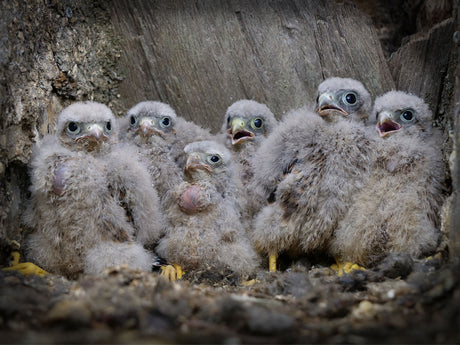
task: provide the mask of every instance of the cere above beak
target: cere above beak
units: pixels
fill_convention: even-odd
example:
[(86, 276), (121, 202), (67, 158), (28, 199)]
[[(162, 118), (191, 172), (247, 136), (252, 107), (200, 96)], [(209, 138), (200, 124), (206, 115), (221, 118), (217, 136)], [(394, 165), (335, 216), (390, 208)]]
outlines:
[(187, 172), (197, 170), (204, 170), (210, 172), (214, 171), (213, 170), (210, 166), (206, 164), (201, 161), (199, 156), (194, 154), (190, 154), (187, 159), (184, 170)]
[(246, 141), (251, 140), (255, 137), (254, 133), (251, 132), (246, 129), (245, 120), (237, 117), (232, 119), (230, 128), (229, 128), (227, 132), (228, 134), (232, 139), (232, 145), (236, 145)]
[(98, 124), (91, 124), (87, 129), (87, 133), (78, 137), (76, 140), (78, 142), (83, 140), (87, 142), (91, 142), (95, 143), (101, 141), (108, 141), (110, 138), (104, 134), (103, 127)]
[(148, 118), (145, 118), (140, 120), (139, 126), (137, 130), (144, 136), (149, 136), (153, 134), (158, 135), (162, 137), (164, 137), (164, 133), (156, 128), (155, 128), (153, 120)]
[(340, 107), (337, 103), (334, 98), (334, 94), (330, 92), (325, 92), (318, 96), (318, 105), (316, 111), (320, 116), (327, 116), (331, 115), (338, 114), (345, 116), (349, 116), (349, 113)]

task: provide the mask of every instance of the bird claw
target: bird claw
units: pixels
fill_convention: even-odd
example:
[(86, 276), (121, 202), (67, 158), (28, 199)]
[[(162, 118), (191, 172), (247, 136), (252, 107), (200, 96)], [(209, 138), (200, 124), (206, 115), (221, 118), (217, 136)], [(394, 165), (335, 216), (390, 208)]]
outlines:
[(277, 254), (273, 254), (269, 256), (269, 272), (276, 272), (277, 270)]
[(336, 272), (339, 277), (349, 273), (355, 270), (365, 270), (365, 268), (354, 263), (350, 262), (346, 262), (342, 263), (343, 262), (338, 262), (335, 264), (331, 265), (331, 269), (332, 269)]
[(37, 275), (42, 277), (47, 274), (49, 274), (49, 273), (38, 266), (30, 262), (19, 263), (20, 255), (19, 251), (14, 250), (11, 254), (10, 263), (9, 261), (10, 267), (4, 268), (1, 270), (8, 271), (16, 271), (24, 275)]
[(1, 270), (8, 271), (16, 271), (24, 275), (37, 275), (41, 277), (42, 277), (49, 273), (38, 266), (30, 262), (26, 262), (22, 263), (19, 263), (15, 265), (5, 268)]
[(174, 281), (179, 280), (181, 279), (184, 273), (180, 265), (175, 264), (171, 265), (161, 266), (161, 275), (165, 277), (170, 281)]
[(11, 252), (10, 256), (9, 267), (14, 266), (19, 264), (20, 254), (19, 252), (15, 250), (16, 251)]
[(240, 284), (245, 287), (250, 287), (258, 283), (260, 283), (260, 280), (256, 279), (250, 279), (252, 280), (245, 281)]

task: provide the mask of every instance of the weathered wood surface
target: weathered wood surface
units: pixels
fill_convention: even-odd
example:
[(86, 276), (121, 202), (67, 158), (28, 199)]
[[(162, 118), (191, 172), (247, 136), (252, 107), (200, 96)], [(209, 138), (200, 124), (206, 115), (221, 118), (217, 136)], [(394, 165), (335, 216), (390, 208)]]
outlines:
[(451, 57), (452, 41), (452, 37), (454, 29), (454, 20), (450, 18), (436, 25), (428, 31), (415, 34), (409, 38), (405, 44), (395, 53), (389, 58), (389, 65), (394, 78), (396, 87), (401, 90), (409, 91), (425, 99), (435, 114), (438, 109), (438, 104), (445, 85), (449, 61)]
[[(452, 111), (451, 117), (454, 124), (453, 139), (455, 160), (454, 158), (452, 182), (453, 188), (451, 209), (448, 213), (449, 237), (449, 248), (450, 256), (453, 260), (460, 261), (460, 188), (460, 106), (460, 65), (457, 61), (455, 65), (455, 82), (451, 105)], [(460, 54), (460, 1), (456, 1), (455, 12), (455, 28), (454, 39), (455, 45), (451, 52), (457, 56), (457, 59)]]
[(112, 9), (114, 28), (123, 40), (123, 50), (121, 64), (125, 66), (126, 75), (120, 89), (124, 106), (129, 107), (141, 100), (154, 99), (170, 103), (180, 115), (216, 130), (220, 128), (225, 110), (233, 102), (242, 98), (250, 98), (267, 104), (278, 117), (288, 110), (314, 100), (317, 85), (326, 77), (334, 76), (351, 77), (361, 80), (374, 95), (395, 87), (377, 36), (369, 18), (350, 2), (322, 1), (238, 1), (234, 0), (218, 1), (146, 1), (116, 0)]

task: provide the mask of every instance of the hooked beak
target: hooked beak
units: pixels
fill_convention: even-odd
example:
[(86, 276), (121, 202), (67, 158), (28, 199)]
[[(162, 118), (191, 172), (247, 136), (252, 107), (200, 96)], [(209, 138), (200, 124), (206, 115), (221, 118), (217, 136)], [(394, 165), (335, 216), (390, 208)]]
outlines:
[(251, 140), (255, 137), (254, 133), (250, 132), (245, 129), (245, 122), (243, 119), (239, 118), (232, 119), (230, 130), (229, 128), (227, 132), (232, 139), (232, 145), (236, 145), (246, 141)]
[(76, 138), (77, 143), (83, 140), (84, 140), (88, 142), (96, 143), (102, 141), (108, 141), (109, 137), (104, 134), (104, 132), (103, 128), (100, 124), (96, 123), (94, 123), (87, 126), (87, 130), (85, 134)]
[(154, 120), (152, 118), (144, 117), (146, 118), (141, 118), (139, 121), (139, 126), (137, 130), (140, 131), (141, 134), (146, 137), (151, 135), (154, 134), (164, 137), (164, 133), (156, 128), (155, 128), (154, 124)]
[(377, 131), (378, 131), (380, 137), (385, 137), (397, 132), (401, 130), (402, 126), (396, 122), (392, 120), (392, 115), (391, 113), (386, 111), (382, 111), (378, 116), (379, 121), (378, 122), (376, 126)]
[(200, 159), (199, 155), (195, 154), (196, 153), (192, 153), (188, 155), (184, 170), (187, 172), (198, 170), (201, 170), (199, 169), (206, 171), (211, 172), (214, 170), (208, 165), (203, 163)]
[(320, 95), (318, 99), (318, 105), (316, 111), (320, 116), (326, 116), (330, 115), (337, 114), (337, 113), (344, 116), (348, 116), (350, 114), (349, 113), (340, 107), (334, 99), (334, 95), (330, 92), (325, 92)]

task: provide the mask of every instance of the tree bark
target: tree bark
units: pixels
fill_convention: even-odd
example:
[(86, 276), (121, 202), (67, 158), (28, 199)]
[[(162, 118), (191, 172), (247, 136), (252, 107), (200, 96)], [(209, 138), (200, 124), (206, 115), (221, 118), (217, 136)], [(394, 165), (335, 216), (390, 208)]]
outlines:
[(393, 88), (394, 84), (373, 26), (369, 18), (350, 2), (322, 1), (239, 1), (235, 0), (215, 1), (139, 1), (116, 0), (112, 9), (113, 22), (117, 34), (123, 38), (123, 52), (121, 62), (127, 74), (120, 87), (125, 107), (129, 107), (140, 101), (148, 99), (158, 99), (171, 104), (181, 115), (215, 131), (220, 129), (226, 108), (238, 99), (247, 98), (266, 103), (278, 117), (287, 111), (315, 100), (317, 85), (325, 78), (332, 76), (352, 77), (361, 80), (374, 96), (386, 90)]

